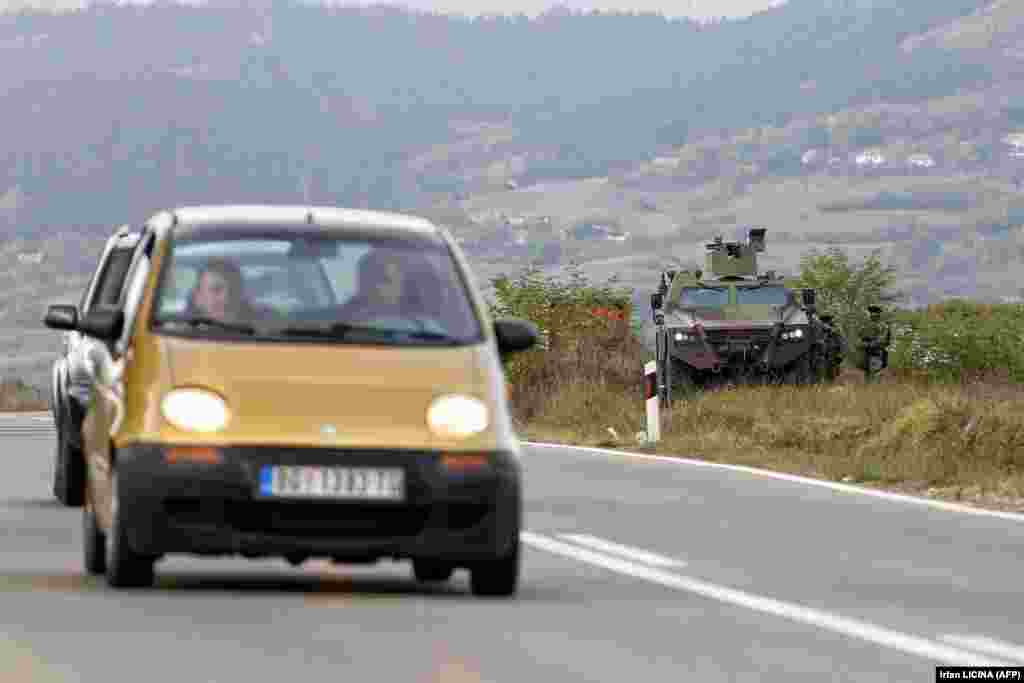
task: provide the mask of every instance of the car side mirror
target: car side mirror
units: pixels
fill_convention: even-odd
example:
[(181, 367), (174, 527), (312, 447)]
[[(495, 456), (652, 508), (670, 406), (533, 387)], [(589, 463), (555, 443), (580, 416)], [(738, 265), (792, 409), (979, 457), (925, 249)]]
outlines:
[(90, 310), (81, 320), (78, 326), (78, 330), (87, 335), (105, 341), (114, 341), (119, 337), (123, 329), (124, 319), (123, 311), (119, 308), (101, 308)]
[(661, 292), (655, 292), (651, 294), (650, 298), (652, 310), (661, 309), (664, 302), (664, 298)]
[(76, 330), (78, 323), (78, 318), (77, 307), (73, 305), (58, 304), (49, 306), (43, 320), (45, 326), (52, 329), (61, 330)]
[(536, 345), (540, 337), (538, 328), (531, 321), (515, 318), (504, 318), (494, 321), (494, 329), (499, 350), (502, 354), (519, 352), (527, 350)]

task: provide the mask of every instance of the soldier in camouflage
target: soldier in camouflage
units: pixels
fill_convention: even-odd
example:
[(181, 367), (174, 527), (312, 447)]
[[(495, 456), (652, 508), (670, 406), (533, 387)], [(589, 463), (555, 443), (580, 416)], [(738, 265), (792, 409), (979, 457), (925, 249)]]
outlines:
[(870, 383), (878, 381), (879, 372), (889, 365), (889, 348), (892, 338), (891, 325), (881, 317), (882, 309), (878, 306), (869, 306), (869, 322), (861, 334), (861, 351), (858, 365), (865, 372), (865, 381)]

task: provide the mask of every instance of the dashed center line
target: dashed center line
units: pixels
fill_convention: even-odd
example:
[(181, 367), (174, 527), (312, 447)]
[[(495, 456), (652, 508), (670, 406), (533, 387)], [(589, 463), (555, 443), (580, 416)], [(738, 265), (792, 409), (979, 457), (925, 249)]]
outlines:
[(821, 610), (737, 590), (641, 564), (607, 554), (569, 544), (537, 533), (522, 531), (520, 540), (528, 546), (604, 568), (622, 574), (743, 608), (776, 616), (837, 633), (934, 661), (956, 666), (1012, 666), (1013, 662), (1005, 661), (999, 657), (897, 631), (866, 622), (829, 613)]
[(943, 641), (965, 648), (1008, 659), (1024, 665), (1024, 646), (1013, 644), (983, 636), (977, 636), (953, 634), (940, 636)]
[(673, 567), (686, 567), (686, 562), (648, 551), (617, 543), (587, 534), (558, 534), (561, 538), (608, 553), (654, 566)]

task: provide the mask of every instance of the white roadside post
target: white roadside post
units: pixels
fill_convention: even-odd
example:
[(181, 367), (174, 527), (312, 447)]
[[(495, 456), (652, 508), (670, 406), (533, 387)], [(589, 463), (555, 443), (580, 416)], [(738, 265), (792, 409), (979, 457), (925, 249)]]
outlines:
[(660, 426), (659, 401), (657, 375), (657, 361), (647, 361), (644, 367), (645, 375), (644, 379), (646, 411), (646, 441), (651, 444), (660, 440)]

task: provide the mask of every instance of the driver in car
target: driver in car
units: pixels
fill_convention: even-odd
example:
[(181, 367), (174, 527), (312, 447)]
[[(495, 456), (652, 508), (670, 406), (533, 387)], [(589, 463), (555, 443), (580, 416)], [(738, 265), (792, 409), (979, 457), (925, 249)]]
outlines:
[(188, 299), (189, 303), (186, 310), (187, 314), (207, 316), (218, 320), (227, 321), (251, 320), (256, 312), (254, 307), (245, 300), (243, 281), (240, 267), (232, 261), (222, 258), (212, 258), (204, 266), (198, 277), (196, 285)]
[(423, 312), (418, 304), (419, 295), (415, 275), (399, 256), (383, 249), (375, 249), (362, 256), (357, 267), (357, 272), (359, 288), (357, 294), (342, 307), (340, 314), (342, 320), (351, 322), (383, 317), (406, 318)]

